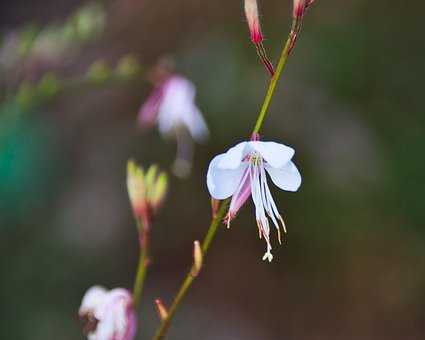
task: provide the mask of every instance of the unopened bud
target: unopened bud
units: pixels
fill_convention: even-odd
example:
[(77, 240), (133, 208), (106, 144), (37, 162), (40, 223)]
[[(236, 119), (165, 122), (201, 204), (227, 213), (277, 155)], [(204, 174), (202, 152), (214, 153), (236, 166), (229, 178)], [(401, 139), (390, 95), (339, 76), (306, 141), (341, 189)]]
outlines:
[(146, 207), (146, 193), (145, 178), (144, 174), (143, 169), (137, 166), (133, 160), (129, 160), (127, 164), (127, 187), (130, 201), (135, 216), (139, 218), (145, 213)]
[(28, 82), (27, 81), (23, 81), (19, 87), (19, 89), (16, 95), (16, 100), (18, 104), (24, 107), (30, 107), (32, 103), (36, 101), (36, 91), (34, 86)]
[(252, 42), (255, 44), (260, 44), (263, 40), (259, 18), (258, 8), (257, 4), (257, 0), (245, 0), (244, 4), (245, 12), (250, 32)]
[(299, 19), (303, 17), (305, 9), (306, 9), (306, 3), (312, 2), (308, 0), (294, 0), (293, 3), (293, 16), (295, 19)]
[(152, 215), (155, 214), (161, 205), (165, 197), (168, 187), (168, 177), (166, 173), (162, 171), (158, 176), (158, 167), (155, 165), (150, 166), (146, 173), (140, 166), (139, 168), (133, 160), (129, 160), (127, 167), (127, 186), (130, 200), (135, 217), (146, 225), (146, 227), (150, 224)]
[(40, 94), (44, 97), (50, 98), (51, 97), (57, 94), (60, 90), (60, 83), (56, 75), (52, 73), (48, 73), (43, 76), (38, 84), (38, 90)]
[(194, 241), (194, 246), (193, 255), (194, 261), (192, 269), (192, 276), (194, 276), (194, 277), (198, 275), (202, 267), (203, 259), (202, 248), (201, 250), (200, 242), (198, 241)]
[(107, 80), (111, 73), (111, 71), (107, 64), (104, 60), (98, 60), (91, 65), (87, 73), (87, 77), (92, 81), (96, 82), (97, 83), (102, 83)]
[(150, 198), (149, 196), (150, 203), (153, 209), (156, 210), (160, 207), (166, 195), (168, 187), (168, 177), (166, 173), (162, 172), (157, 178), (150, 191)]
[(120, 59), (116, 67), (115, 71), (118, 76), (128, 78), (128, 77), (132, 77), (139, 73), (141, 68), (139, 63), (137, 59), (132, 55), (126, 55)]
[(162, 322), (164, 320), (168, 317), (168, 312), (166, 308), (160, 299), (156, 299), (155, 302), (158, 314)]

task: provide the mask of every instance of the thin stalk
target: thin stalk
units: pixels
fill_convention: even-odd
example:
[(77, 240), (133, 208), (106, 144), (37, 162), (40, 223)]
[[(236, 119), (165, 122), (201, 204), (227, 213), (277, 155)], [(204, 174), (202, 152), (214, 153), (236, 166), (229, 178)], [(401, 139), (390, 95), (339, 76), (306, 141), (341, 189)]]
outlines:
[[(164, 338), (167, 331), (174, 315), (181, 302), (185, 296), (196, 276), (192, 275), (194, 271), (192, 266), (182, 284), (173, 302), (168, 311), (168, 316), (162, 320), (160, 325), (153, 339), (155, 340), (159, 340)], [(223, 201), (216, 215), (211, 222), (207, 233), (202, 243), (202, 253), (204, 259), (213, 240), (214, 239), (219, 226), (224, 216), (228, 206), (229, 200), (228, 198), (227, 200)]]
[[(282, 51), (276, 71), (272, 78), (264, 101), (252, 134), (258, 134), (263, 124), (265, 118), (278, 81), (285, 67), (288, 58), (294, 46), (300, 29), (301, 21), (296, 19), (294, 19), (292, 24), (291, 31)], [(181, 302), (185, 296), (196, 276), (193, 275), (193, 266), (192, 266), (185, 278), (173, 302), (168, 311), (167, 317), (161, 321), (161, 323), (155, 334), (153, 340), (162, 340), (165, 336), (174, 315)], [(202, 255), (205, 257), (214, 238), (227, 209), (230, 200), (228, 199), (223, 201), (216, 215), (211, 222), (207, 233), (202, 244)]]
[(149, 241), (148, 237), (149, 232), (147, 227), (144, 226), (143, 222), (139, 219), (137, 219), (138, 228), (139, 232), (139, 239), (140, 251), (139, 260), (136, 277), (133, 290), (133, 300), (134, 308), (138, 309), (143, 290), (144, 283), (146, 275), (148, 265), (149, 247)]
[(264, 101), (259, 114), (252, 134), (258, 134), (262, 126), (267, 113), (279, 79), (286, 65), (287, 60), (289, 56), (295, 42), (296, 37), (299, 31), (300, 25), (300, 20), (293, 19), (292, 25), (290, 33), (287, 39), (283, 49), (275, 72), (270, 82)]

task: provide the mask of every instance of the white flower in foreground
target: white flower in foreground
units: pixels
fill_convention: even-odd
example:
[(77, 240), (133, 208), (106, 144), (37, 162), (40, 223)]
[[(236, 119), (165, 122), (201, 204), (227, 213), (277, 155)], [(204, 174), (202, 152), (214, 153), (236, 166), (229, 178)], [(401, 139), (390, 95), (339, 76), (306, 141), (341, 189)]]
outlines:
[(133, 306), (133, 302), (132, 295), (126, 289), (118, 288), (108, 291), (104, 288), (99, 286), (94, 286), (87, 291), (83, 298), (79, 311), (79, 317), (87, 321), (87, 323), (84, 330), (89, 340), (133, 340), (136, 332), (136, 315)]
[(260, 238), (264, 237), (267, 244), (267, 249), (263, 259), (270, 262), (273, 258), (270, 237), (270, 227), (268, 218), (270, 218), (277, 229), (280, 243), (280, 222), (285, 232), (286, 231), (284, 223), (271, 194), (267, 181), (266, 171), (274, 184), (284, 191), (297, 191), (301, 183), (301, 175), (291, 159), (295, 153), (293, 149), (285, 145), (273, 142), (250, 141), (242, 142), (231, 148), (226, 153), (216, 156), (210, 163), (207, 176), (207, 183), (210, 194), (213, 198), (222, 200), (232, 196), (228, 213), (226, 218), (228, 226), (240, 208), (251, 195), (255, 206), (256, 217)]

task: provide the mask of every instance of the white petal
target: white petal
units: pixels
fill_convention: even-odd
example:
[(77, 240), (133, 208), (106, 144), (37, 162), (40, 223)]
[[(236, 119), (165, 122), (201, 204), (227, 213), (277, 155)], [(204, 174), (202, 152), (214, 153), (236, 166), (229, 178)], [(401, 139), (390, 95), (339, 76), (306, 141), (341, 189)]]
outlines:
[(209, 135), (209, 131), (205, 121), (199, 109), (193, 103), (192, 109), (183, 116), (183, 120), (193, 138), (194, 139), (199, 142), (203, 142), (207, 139)]
[(179, 76), (174, 76), (165, 83), (163, 89), (163, 97), (158, 109), (158, 125), (159, 129), (162, 134), (168, 134), (172, 129), (177, 127), (184, 123), (184, 115), (188, 115), (191, 111), (193, 107), (193, 103), (195, 95), (195, 88), (189, 80)]
[(289, 191), (293, 191), (293, 192), (297, 191), (301, 184), (301, 176), (299, 172), (294, 163), (290, 160), (284, 167), (278, 168), (274, 168), (270, 166), (266, 165), (265, 168), (269, 174), (274, 184), (283, 190)]
[(85, 313), (92, 312), (102, 304), (104, 300), (107, 295), (107, 290), (104, 288), (100, 286), (94, 286), (89, 289), (88, 289), (83, 298), (82, 301), (79, 312), (80, 315)]
[(235, 169), (226, 169), (218, 166), (221, 162), (226, 156), (226, 154), (221, 154), (215, 157), (214, 157), (209, 166), (207, 177), (207, 184), (210, 195), (214, 198), (220, 200), (225, 199), (233, 195), (237, 189), (240, 182), (242, 178), (244, 171), (248, 165), (243, 163), (239, 162), (239, 166)]
[(246, 146), (249, 142), (242, 142), (229, 149), (220, 160), (218, 164), (218, 167), (222, 169), (235, 169), (239, 167), (242, 160), (247, 153), (247, 149)]
[(292, 148), (283, 144), (272, 142), (251, 141), (253, 142), (249, 142), (249, 145), (263, 157), (272, 167), (277, 168), (283, 167), (293, 156), (295, 152)]

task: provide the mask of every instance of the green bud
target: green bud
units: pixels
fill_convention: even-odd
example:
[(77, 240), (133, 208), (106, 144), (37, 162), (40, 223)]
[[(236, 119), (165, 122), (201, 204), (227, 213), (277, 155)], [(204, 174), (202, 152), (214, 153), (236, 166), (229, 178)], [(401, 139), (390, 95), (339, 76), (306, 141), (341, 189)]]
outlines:
[(91, 65), (87, 73), (87, 77), (92, 81), (93, 81), (97, 83), (102, 83), (106, 81), (110, 76), (111, 75), (111, 71), (109, 67), (105, 61), (103, 60), (98, 60)]
[(162, 172), (158, 177), (153, 188), (150, 198), (151, 204), (152, 205), (154, 209), (158, 209), (164, 199), (168, 189), (168, 177), (166, 173)]
[(16, 95), (16, 102), (21, 106), (26, 107), (31, 106), (36, 99), (36, 92), (34, 86), (27, 81), (23, 81), (20, 86)]
[(23, 30), (19, 33), (19, 41), (17, 51), (18, 49), (18, 54), (21, 56), (27, 56), (30, 52), (35, 40), (36, 39), (39, 32), (37, 28), (34, 26), (29, 26)]
[(135, 56), (131, 55), (126, 55), (120, 59), (116, 67), (115, 71), (117, 75), (121, 77), (125, 77), (125, 78), (134, 76), (140, 72), (141, 68), (141, 67), (138, 61)]
[(131, 205), (133, 209), (135, 215), (139, 217), (145, 213), (146, 199), (146, 192), (145, 177), (144, 172), (142, 168), (137, 166), (135, 162), (131, 158), (127, 164), (127, 188)]
[(44, 75), (41, 79), (37, 87), (37, 90), (40, 95), (44, 97), (51, 97), (57, 94), (60, 90), (60, 82), (56, 75), (53, 73), (49, 72)]
[(105, 23), (105, 15), (104, 10), (101, 5), (97, 4), (89, 4), (78, 11), (71, 20), (74, 23), (77, 37), (81, 40), (85, 40), (90, 38), (98, 33), (104, 29)]

